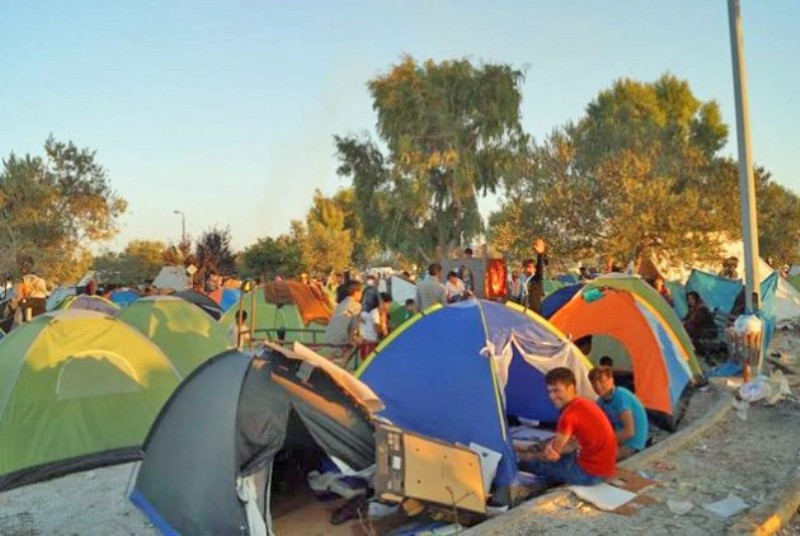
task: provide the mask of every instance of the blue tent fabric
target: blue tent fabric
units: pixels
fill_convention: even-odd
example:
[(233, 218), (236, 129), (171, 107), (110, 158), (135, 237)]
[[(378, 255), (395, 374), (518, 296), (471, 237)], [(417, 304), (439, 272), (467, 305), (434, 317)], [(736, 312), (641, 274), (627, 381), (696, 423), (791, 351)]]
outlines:
[(556, 276), (556, 279), (562, 283), (569, 285), (573, 284), (578, 283), (579, 280), (577, 276), (573, 274), (563, 274)]
[(135, 301), (141, 297), (137, 293), (130, 290), (116, 290), (111, 292), (108, 299), (120, 307), (124, 307)]
[(226, 311), (238, 303), (241, 297), (242, 293), (240, 289), (225, 288), (222, 293), (222, 297), (219, 304), (222, 310)]
[(571, 300), (573, 296), (579, 292), (583, 288), (583, 284), (575, 284), (560, 288), (547, 296), (542, 302), (540, 308), (540, 312), (541, 316), (547, 319), (551, 318), (561, 307)]
[[(505, 423), (498, 418), (500, 409), (496, 394), (496, 381), (492, 372), (490, 360), (481, 356), (478, 351), (485, 346), (486, 336), (481, 316), (473, 300), (426, 315), (411, 325), (379, 354), (380, 366), (367, 366), (360, 378), (375, 391), (387, 408), (380, 414), (402, 428), (450, 442), (468, 443), (472, 441), (503, 455), (495, 482), (509, 485), (516, 473), (514, 450), (504, 430)], [(416, 373), (408, 374), (412, 359)], [(457, 385), (458, 389), (448, 389), (446, 384)], [(454, 406), (460, 411), (451, 411)]]
[[(544, 322), (505, 305), (484, 300), (467, 300), (436, 309), (411, 319), (405, 328), (367, 360), (357, 374), (386, 405), (381, 415), (402, 428), (453, 443), (469, 444), (473, 442), (502, 454), (494, 484), (503, 487), (510, 485), (517, 473), (516, 460), (506, 422), (506, 414), (554, 423), (558, 414), (547, 396), (543, 373), (526, 361), (523, 353), (545, 360), (557, 356), (562, 360), (565, 352), (580, 353)], [(505, 386), (501, 385), (497, 362), (485, 351), (490, 345), (497, 352), (509, 348), (512, 353)]]
[(686, 287), (681, 283), (673, 281), (668, 281), (666, 285), (671, 295), (673, 308), (678, 318), (682, 320), (685, 319), (688, 313), (688, 305), (686, 297)]
[(763, 280), (760, 286), (761, 305), (757, 315), (764, 321), (762, 347), (762, 355), (764, 355), (769, 347), (776, 327), (776, 294), (778, 283), (779, 273), (773, 272), (770, 276)]
[[(695, 290), (710, 310), (725, 314), (731, 314), (738, 296), (745, 289), (741, 280), (731, 280), (697, 270), (693, 270), (687, 282), (687, 291)], [(762, 342), (762, 353), (766, 351), (771, 342), (776, 325), (776, 294), (779, 276), (778, 272), (774, 272), (761, 282), (760, 287), (761, 304), (758, 315), (764, 323), (764, 330)]]
[(691, 291), (697, 292), (710, 311), (719, 313), (730, 314), (737, 298), (743, 287), (741, 280), (732, 280), (698, 270), (694, 269), (691, 273), (686, 285), (686, 289), (687, 293)]

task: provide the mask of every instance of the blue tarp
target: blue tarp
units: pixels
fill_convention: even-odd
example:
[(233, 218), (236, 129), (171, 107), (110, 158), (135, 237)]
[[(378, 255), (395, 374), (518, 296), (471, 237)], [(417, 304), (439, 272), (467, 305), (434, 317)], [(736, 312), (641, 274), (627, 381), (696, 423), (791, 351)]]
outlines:
[(116, 290), (111, 292), (108, 299), (120, 307), (124, 307), (137, 300), (140, 296), (135, 292), (131, 290)]
[(240, 289), (225, 288), (222, 293), (222, 297), (219, 305), (222, 310), (226, 311), (238, 303), (241, 297), (242, 293)]
[[(687, 282), (686, 291), (694, 291), (698, 293), (703, 301), (711, 311), (723, 314), (732, 314), (737, 298), (744, 290), (744, 286), (741, 280), (732, 280), (697, 270), (693, 270)], [(764, 352), (769, 347), (776, 325), (776, 300), (775, 296), (777, 288), (779, 274), (774, 272), (760, 283), (760, 289), (761, 304), (757, 315), (765, 322), (762, 348)]]

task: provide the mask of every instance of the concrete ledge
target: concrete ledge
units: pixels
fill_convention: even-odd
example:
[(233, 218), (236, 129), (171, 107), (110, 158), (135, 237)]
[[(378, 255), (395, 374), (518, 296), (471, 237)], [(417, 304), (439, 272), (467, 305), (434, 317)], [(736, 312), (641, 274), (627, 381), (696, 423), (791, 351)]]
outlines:
[(766, 536), (776, 534), (795, 514), (800, 506), (800, 468), (798, 468), (787, 486), (775, 493), (765, 501), (735, 522), (729, 529), (729, 534)]
[[(684, 429), (680, 430), (663, 441), (620, 463), (619, 466), (629, 470), (638, 470), (652, 462), (664, 457), (686, 445), (727, 416), (732, 407), (733, 396), (722, 389), (712, 386), (719, 394), (720, 398), (709, 410), (705, 415)], [(527, 511), (550, 505), (560, 498), (570, 493), (565, 487), (560, 487), (548, 493), (530, 500), (512, 509), (507, 513), (486, 521), (472, 528), (463, 534), (469, 535), (490, 534), (506, 534), (505, 524), (513, 522), (516, 514), (521, 515)]]

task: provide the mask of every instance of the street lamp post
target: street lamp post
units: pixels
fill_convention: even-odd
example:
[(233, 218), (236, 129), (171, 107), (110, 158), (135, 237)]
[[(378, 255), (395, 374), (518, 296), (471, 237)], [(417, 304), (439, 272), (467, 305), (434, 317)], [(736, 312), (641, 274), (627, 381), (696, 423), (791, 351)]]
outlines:
[(728, 0), (728, 7), (737, 126), (737, 138), (740, 174), (740, 193), (745, 269), (745, 314), (736, 319), (734, 326), (735, 335), (741, 344), (736, 345), (742, 352), (743, 378), (745, 382), (749, 381), (751, 373), (750, 365), (754, 363), (756, 375), (760, 373), (763, 363), (763, 323), (755, 314), (760, 308), (760, 298), (759, 293), (760, 281), (758, 263), (759, 256), (754, 174), (753, 172), (746, 70), (744, 56), (743, 33), (740, 9), (740, 0)]
[(184, 244), (186, 240), (185, 216), (185, 212), (175, 209), (177, 210), (174, 210), (174, 214), (180, 214), (182, 219), (182, 227), (181, 244)]

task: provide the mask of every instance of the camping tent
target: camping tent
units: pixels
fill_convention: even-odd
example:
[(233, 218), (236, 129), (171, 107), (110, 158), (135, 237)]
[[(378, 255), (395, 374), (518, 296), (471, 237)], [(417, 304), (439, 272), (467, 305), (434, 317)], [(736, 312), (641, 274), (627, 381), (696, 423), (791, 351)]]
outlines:
[[(692, 378), (693, 374), (689, 364), (690, 356), (669, 324), (650, 304), (636, 294), (623, 290), (594, 288), (577, 295), (551, 318), (551, 322), (575, 341), (592, 336), (592, 355), (597, 358), (595, 339), (602, 337), (614, 340), (623, 347), (626, 355), (614, 354), (615, 368), (631, 368), (636, 393), (647, 410), (661, 417), (659, 421), (667, 427), (674, 427), (682, 415), (683, 403), (693, 384)], [(630, 359), (629, 363), (624, 363), (622, 358)]]
[[(242, 296), (241, 307), (248, 315), (247, 325), (254, 321), (254, 339), (278, 339), (278, 330), (285, 330), (285, 342), (322, 343), (324, 328), (331, 316), (330, 304), (326, 302), (325, 306), (317, 307), (318, 299), (328, 300), (323, 297), (311, 296), (307, 285), (294, 282), (284, 282), (283, 284), (267, 283)], [(227, 329), (234, 324), (239, 304), (226, 311), (220, 320), (220, 325)], [(296, 296), (285, 287), (289, 286), (296, 293), (302, 293), (306, 299), (303, 303), (295, 303)], [(280, 286), (287, 290), (276, 295), (275, 288)], [(314, 307), (308, 308), (304, 317), (304, 303), (310, 303)]]
[(156, 277), (153, 282), (153, 286), (159, 289), (171, 289), (175, 291), (182, 291), (190, 288), (190, 281), (183, 266), (164, 266)]
[(230, 288), (220, 287), (209, 293), (209, 297), (217, 303), (223, 312), (225, 312), (235, 305), (237, 305), (242, 295), (242, 291), (237, 288)]
[(45, 314), (15, 329), (0, 344), (0, 480), (0, 490), (24, 484), (55, 475), (99, 465), (134, 459), (143, 440), (158, 412), (182, 378), (163, 353), (141, 334), (123, 322), (96, 312), (81, 310), (71, 310)]
[(196, 307), (177, 297), (165, 296), (154, 296), (139, 299), (118, 313), (117, 317), (135, 328), (156, 344), (167, 356), (182, 375), (186, 376), (198, 366), (211, 357), (225, 351), (233, 346), (228, 336), (220, 326)]
[(201, 308), (204, 312), (215, 320), (219, 320), (222, 315), (222, 310), (216, 302), (208, 296), (200, 292), (190, 289), (175, 293), (174, 296), (180, 298)]
[(576, 373), (579, 394), (594, 399), (594, 394), (587, 377), (590, 364), (577, 348), (547, 321), (515, 304), (506, 305), (483, 300), (468, 300), (443, 307), (437, 304), (410, 319), (378, 346), (357, 371), (357, 376), (373, 390), (387, 407), (381, 414), (401, 428), (453, 443), (469, 444), (473, 442), (502, 454), (495, 483), (499, 489), (507, 491), (517, 472), (516, 461), (507, 428), (506, 415), (554, 423), (558, 413), (547, 396), (544, 375), (554, 367), (565, 366)]
[[(309, 448), (309, 444), (341, 460), (353, 469), (361, 470), (375, 463), (374, 440), (368, 407), (377, 407), (375, 397), (353, 378), (320, 357), (308, 361), (298, 354), (272, 349), (259, 360), (233, 350), (208, 361), (183, 383), (161, 412), (144, 445), (144, 454), (131, 499), (164, 534), (258, 534), (253, 527), (260, 524), (264, 534), (271, 529), (270, 507), (277, 497), (271, 497), (273, 462), (281, 450)], [(293, 464), (304, 463), (301, 457), (289, 456)]]
[[(744, 286), (741, 280), (733, 280), (698, 270), (692, 270), (686, 285), (686, 292), (693, 291), (697, 293), (708, 308), (717, 315), (725, 315), (740, 314), (736, 309), (737, 302), (742, 309), (744, 305)], [(780, 301), (778, 294), (781, 282), (786, 283), (777, 272), (773, 272), (761, 282), (760, 289), (761, 303), (759, 311), (759, 315), (766, 324), (762, 341), (762, 349), (767, 349), (771, 341), (776, 325), (780, 320), (778, 312), (778, 305)]]
[(57, 309), (64, 310), (75, 310), (77, 309), (93, 311), (112, 316), (119, 310), (119, 306), (100, 296), (81, 294), (83, 295), (70, 296), (60, 303)]
[(587, 292), (593, 289), (609, 288), (627, 291), (635, 294), (657, 311), (661, 319), (667, 323), (677, 338), (688, 357), (688, 362), (693, 374), (699, 376), (703, 374), (692, 342), (675, 311), (652, 286), (640, 277), (624, 275), (615, 275), (613, 276), (601, 276), (584, 285), (575, 285), (564, 287), (545, 299), (542, 305), (542, 316), (550, 318), (579, 292)]

